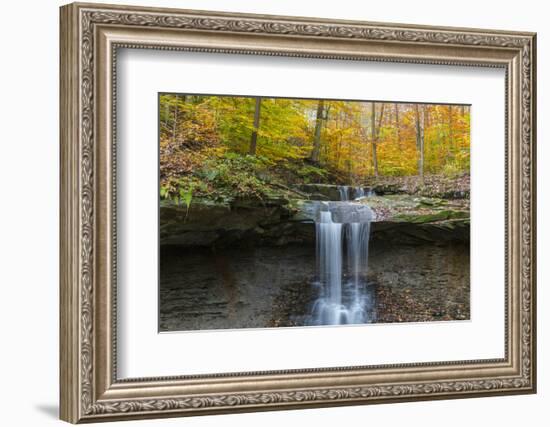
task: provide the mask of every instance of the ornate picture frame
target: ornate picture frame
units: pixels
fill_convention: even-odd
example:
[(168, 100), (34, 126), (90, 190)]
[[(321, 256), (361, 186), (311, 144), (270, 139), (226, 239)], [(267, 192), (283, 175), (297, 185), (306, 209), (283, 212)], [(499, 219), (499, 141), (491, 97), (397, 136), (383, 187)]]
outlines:
[[(299, 408), (530, 393), (536, 392), (536, 184), (535, 180), (536, 132), (536, 35), (531, 33), (360, 22), (76, 3), (61, 7), (61, 28), (60, 133), (61, 137), (60, 302), (60, 418), (71, 423)], [(119, 48), (165, 50), (350, 60), (494, 67), (505, 69), (506, 141), (505, 284), (505, 357), (501, 359), (293, 370), (195, 376), (117, 379), (116, 208), (116, 61)]]

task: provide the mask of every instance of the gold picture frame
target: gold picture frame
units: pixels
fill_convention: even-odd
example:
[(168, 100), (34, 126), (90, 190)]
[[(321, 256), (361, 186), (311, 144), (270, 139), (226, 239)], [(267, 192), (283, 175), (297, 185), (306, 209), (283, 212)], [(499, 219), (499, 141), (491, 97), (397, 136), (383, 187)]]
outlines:
[[(535, 246), (536, 226), (535, 139), (536, 35), (532, 33), (346, 21), (76, 3), (61, 7), (61, 28), (60, 133), (61, 137), (60, 302), (60, 418), (71, 423), (207, 414), (468, 397), (536, 392)], [(371, 60), (410, 63), (501, 67), (506, 71), (506, 177), (506, 213), (505, 353), (504, 359), (357, 367), (348, 367), (185, 377), (118, 380), (116, 362), (116, 281), (115, 136), (116, 70), (117, 48), (184, 50), (233, 54), (274, 55), (328, 59)]]

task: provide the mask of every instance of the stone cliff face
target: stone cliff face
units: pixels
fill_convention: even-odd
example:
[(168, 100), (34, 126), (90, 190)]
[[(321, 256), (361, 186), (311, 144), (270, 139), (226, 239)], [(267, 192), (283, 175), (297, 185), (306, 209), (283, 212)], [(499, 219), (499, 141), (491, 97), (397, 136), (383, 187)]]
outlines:
[[(315, 244), (296, 245), (209, 249), (204, 247), (163, 246), (161, 250), (160, 291), (160, 330), (164, 331), (299, 326), (303, 326), (317, 297), (315, 284)], [(385, 244), (381, 239), (370, 244), (368, 273), (365, 278), (370, 285), (366, 288), (376, 309), (376, 323), (454, 320), (469, 319), (469, 257), (468, 246), (460, 243), (414, 245)]]

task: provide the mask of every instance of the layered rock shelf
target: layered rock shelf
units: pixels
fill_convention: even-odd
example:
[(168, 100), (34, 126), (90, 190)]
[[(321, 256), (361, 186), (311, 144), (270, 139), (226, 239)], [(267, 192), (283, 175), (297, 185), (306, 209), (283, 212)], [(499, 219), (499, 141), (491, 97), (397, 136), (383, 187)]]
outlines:
[[(291, 243), (309, 243), (315, 240), (315, 216), (320, 203), (338, 204), (342, 187), (315, 184), (301, 186), (299, 190), (306, 198), (254, 200), (235, 200), (229, 203), (217, 203), (195, 199), (189, 206), (171, 201), (162, 201), (160, 208), (160, 245), (214, 247), (224, 247), (232, 245), (283, 245)], [(365, 195), (352, 202), (360, 206), (367, 205), (374, 213), (371, 229), (371, 239), (408, 244), (419, 244), (429, 242), (469, 242), (470, 227), (468, 198), (429, 197), (414, 193), (379, 194), (364, 187)]]

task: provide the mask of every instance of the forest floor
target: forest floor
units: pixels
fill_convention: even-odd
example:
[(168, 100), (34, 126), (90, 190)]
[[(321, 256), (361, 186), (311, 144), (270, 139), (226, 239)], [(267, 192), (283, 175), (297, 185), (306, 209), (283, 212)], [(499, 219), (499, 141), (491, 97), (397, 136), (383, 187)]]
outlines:
[[(231, 204), (237, 200), (256, 201), (306, 199), (310, 198), (310, 186), (342, 186), (359, 187), (371, 190), (380, 195), (395, 194), (405, 194), (448, 199), (469, 199), (470, 191), (470, 176), (464, 173), (452, 175), (398, 176), (370, 176), (361, 178), (343, 175), (306, 162), (287, 162), (283, 164), (273, 164), (260, 157), (235, 155), (231, 154), (220, 157), (207, 159), (196, 163), (183, 174), (179, 173), (165, 178), (161, 187), (161, 198), (188, 204), (196, 200)], [(339, 200), (331, 196), (328, 200)]]
[(462, 174), (457, 176), (435, 175), (427, 175), (422, 178), (418, 176), (399, 176), (393, 177), (389, 176), (383, 177), (370, 177), (366, 179), (364, 185), (371, 188), (378, 194), (416, 194), (421, 196), (442, 198), (447, 199), (469, 199), (470, 193), (470, 174)]

